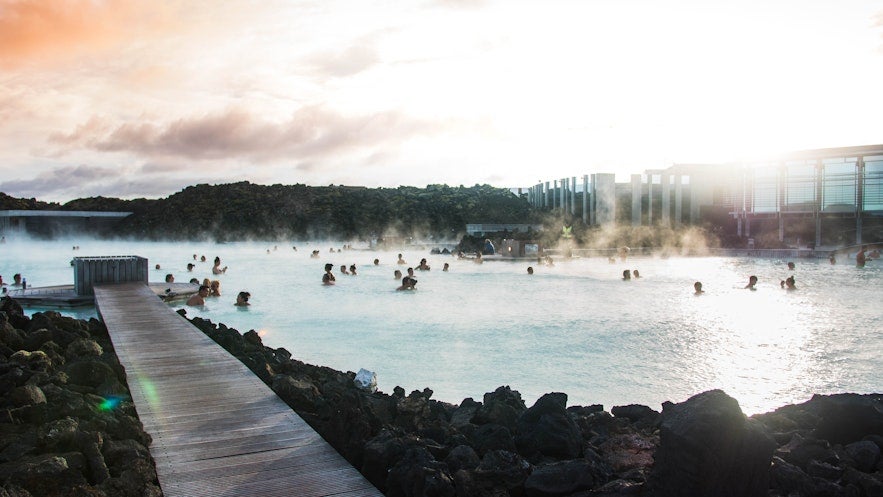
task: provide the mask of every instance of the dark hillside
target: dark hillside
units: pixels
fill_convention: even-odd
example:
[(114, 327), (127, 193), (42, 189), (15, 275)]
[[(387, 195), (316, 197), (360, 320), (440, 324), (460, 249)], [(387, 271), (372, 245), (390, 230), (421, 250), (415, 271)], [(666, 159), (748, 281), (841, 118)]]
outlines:
[(121, 207), (136, 212), (119, 224), (118, 235), (155, 239), (199, 239), (204, 238), (224, 240), (253, 239), (273, 240), (278, 239), (332, 238), (345, 239), (391, 236), (428, 236), (447, 239), (460, 238), (467, 222), (518, 223), (535, 222), (528, 202), (507, 190), (484, 185), (452, 187), (445, 185), (431, 185), (427, 187), (370, 188), (341, 186), (311, 187), (304, 185), (257, 185), (246, 182), (218, 185), (198, 185), (187, 188), (165, 199), (145, 203), (137, 210), (130, 205)]
[(59, 204), (55, 203), (49, 203), (38, 201), (34, 198), (28, 199), (12, 197), (0, 191), (0, 210), (46, 210), (59, 209)]

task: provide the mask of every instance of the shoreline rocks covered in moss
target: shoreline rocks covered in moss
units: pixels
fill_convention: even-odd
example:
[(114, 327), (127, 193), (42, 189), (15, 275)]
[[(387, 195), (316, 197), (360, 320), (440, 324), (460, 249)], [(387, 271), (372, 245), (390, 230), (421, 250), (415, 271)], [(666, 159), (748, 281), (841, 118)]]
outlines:
[[(191, 322), (250, 368), (354, 466), (387, 496), (660, 496), (883, 496), (883, 394), (819, 395), (802, 404), (786, 406), (768, 414), (745, 417), (735, 400), (719, 390), (703, 392), (680, 404), (665, 403), (661, 413), (646, 406), (568, 406), (566, 393), (548, 393), (528, 407), (517, 391), (503, 385), (479, 400), (465, 399), (458, 405), (433, 400), (431, 389), (407, 393), (397, 386), (390, 395), (357, 387), (354, 374), (302, 363), (283, 348), (267, 348), (254, 330), (245, 333), (195, 317)], [(161, 496), (148, 448), (150, 444), (129, 397), (123, 372), (103, 324), (99, 320), (79, 321), (49, 311), (26, 318), (13, 300), (4, 299), (0, 308), (0, 496)]]
[(8, 297), (0, 302), (0, 497), (105, 496), (112, 497), (161, 496), (153, 461), (147, 448), (151, 442), (150, 436), (144, 432), (128, 393), (124, 371), (115, 354), (104, 324), (96, 319), (84, 321), (62, 316), (55, 312), (36, 313), (30, 318), (24, 315), (20, 306)]
[(538, 497), (607, 495), (690, 496), (837, 496), (862, 497), (883, 496), (883, 394), (817, 395), (805, 403), (786, 406), (767, 414), (745, 417), (736, 400), (719, 390), (703, 392), (679, 404), (665, 403), (661, 412), (640, 405), (614, 406), (607, 413), (601, 405), (567, 407), (566, 393), (547, 393), (528, 408), (517, 391), (504, 385), (477, 401), (468, 397), (458, 405), (433, 400), (430, 388), (406, 394), (399, 386), (390, 394), (359, 389), (354, 381), (356, 374), (303, 363), (285, 349), (265, 347), (255, 330), (244, 333), (197, 317), (190, 321), (250, 368), (353, 465), (387, 496), (515, 496)]

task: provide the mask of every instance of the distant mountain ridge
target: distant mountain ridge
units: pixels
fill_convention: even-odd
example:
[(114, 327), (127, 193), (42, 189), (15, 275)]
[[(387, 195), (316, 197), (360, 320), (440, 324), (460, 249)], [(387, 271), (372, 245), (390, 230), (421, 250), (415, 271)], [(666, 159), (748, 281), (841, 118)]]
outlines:
[(0, 192), (0, 209), (45, 210), (127, 211), (134, 213), (118, 224), (111, 236), (177, 240), (209, 239), (224, 240), (255, 239), (259, 240), (306, 239), (310, 238), (361, 239), (403, 236), (433, 237), (437, 239), (460, 239), (468, 222), (501, 223), (533, 223), (539, 219), (526, 200), (505, 189), (485, 185), (465, 186), (431, 185), (424, 187), (371, 188), (342, 186), (313, 187), (300, 184), (269, 186), (240, 182), (216, 185), (201, 184), (188, 187), (164, 199), (140, 199), (128, 200), (100, 197), (78, 199), (62, 204), (42, 202), (32, 199), (16, 199)]

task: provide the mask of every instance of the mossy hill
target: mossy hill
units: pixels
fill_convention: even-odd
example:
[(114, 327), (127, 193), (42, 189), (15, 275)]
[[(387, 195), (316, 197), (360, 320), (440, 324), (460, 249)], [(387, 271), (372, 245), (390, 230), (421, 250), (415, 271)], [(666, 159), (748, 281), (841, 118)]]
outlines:
[(0, 196), (0, 209), (130, 211), (134, 213), (119, 223), (112, 235), (148, 239), (189, 240), (199, 239), (236, 240), (246, 239), (275, 240), (330, 238), (335, 239), (363, 239), (402, 236), (433, 237), (437, 239), (460, 239), (467, 223), (531, 223), (539, 221), (527, 201), (508, 190), (487, 185), (464, 186), (430, 185), (424, 188), (403, 186), (395, 188), (374, 188), (339, 186), (316, 187), (299, 184), (269, 186), (241, 182), (221, 185), (202, 184), (189, 187), (164, 199), (143, 199), (125, 200), (101, 197), (78, 199), (62, 204), (39, 202), (34, 199), (15, 199), (6, 195)]

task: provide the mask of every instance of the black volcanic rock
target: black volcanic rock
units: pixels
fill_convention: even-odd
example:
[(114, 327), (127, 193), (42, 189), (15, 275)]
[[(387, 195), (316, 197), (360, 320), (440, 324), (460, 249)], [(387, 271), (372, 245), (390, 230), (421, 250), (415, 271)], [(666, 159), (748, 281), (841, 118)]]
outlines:
[[(289, 350), (267, 348), (256, 333), (245, 333), (195, 318), (191, 322), (247, 365), (381, 491), (394, 496), (554, 496), (571, 497), (644, 495), (653, 497), (676, 496), (883, 496), (883, 476), (880, 395), (820, 395), (807, 402), (746, 419), (735, 400), (718, 390), (702, 393), (681, 404), (666, 403), (661, 414), (645, 406), (616, 406), (609, 414), (600, 405), (566, 407), (567, 395), (550, 392), (527, 409), (519, 392), (504, 386), (486, 394), (481, 403), (468, 398), (457, 405), (433, 400), (429, 387), (409, 393), (397, 386), (391, 394), (361, 391), (354, 383), (355, 374), (299, 362)], [(125, 377), (103, 325), (98, 320), (78, 321), (42, 312), (18, 329), (0, 315), (0, 495), (161, 496), (149, 452), (150, 436), (144, 432), (125, 389)], [(121, 406), (110, 411), (95, 409), (109, 392), (116, 392)]]
[(659, 496), (726, 497), (766, 496), (769, 488), (769, 467), (775, 445), (760, 424), (747, 419), (734, 399), (718, 389), (696, 395), (681, 404), (668, 404), (664, 407), (660, 424), (660, 444), (655, 456), (655, 463), (651, 476), (651, 485)]

